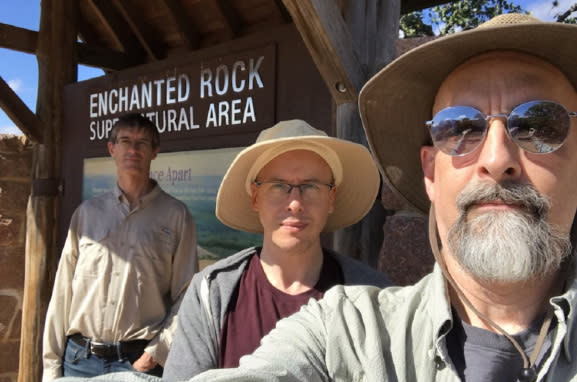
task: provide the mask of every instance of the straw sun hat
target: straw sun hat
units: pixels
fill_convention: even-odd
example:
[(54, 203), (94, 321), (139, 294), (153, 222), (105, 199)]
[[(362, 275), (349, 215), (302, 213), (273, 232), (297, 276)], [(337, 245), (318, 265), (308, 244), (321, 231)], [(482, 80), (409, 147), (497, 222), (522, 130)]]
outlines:
[(378, 170), (368, 150), (362, 145), (328, 136), (325, 132), (316, 129), (301, 120), (281, 121), (274, 126), (261, 132), (254, 144), (246, 148), (237, 155), (224, 177), (218, 192), (216, 204), (216, 215), (221, 222), (233, 228), (261, 234), (263, 230), (258, 214), (251, 207), (250, 185), (264, 166), (273, 159), (284, 152), (295, 150), (307, 150), (315, 152), (324, 159), (332, 170), (334, 182), (337, 186), (334, 211), (328, 217), (324, 232), (331, 232), (355, 223), (364, 217), (372, 206), (379, 189), (380, 181)]
[(425, 192), (419, 153), (420, 147), (430, 141), (424, 122), (431, 119), (434, 99), (441, 83), (453, 69), (471, 57), (493, 50), (514, 50), (534, 55), (548, 61), (562, 71), (573, 84), (577, 87), (577, 27), (566, 24), (543, 22), (531, 16), (518, 14), (506, 14), (494, 18), (474, 29), (434, 40), (410, 51), (396, 59), (366, 83), (359, 95), (359, 108), (369, 144), (385, 180), (393, 191), (403, 198), (415, 209), (424, 213), (428, 212), (429, 200)]

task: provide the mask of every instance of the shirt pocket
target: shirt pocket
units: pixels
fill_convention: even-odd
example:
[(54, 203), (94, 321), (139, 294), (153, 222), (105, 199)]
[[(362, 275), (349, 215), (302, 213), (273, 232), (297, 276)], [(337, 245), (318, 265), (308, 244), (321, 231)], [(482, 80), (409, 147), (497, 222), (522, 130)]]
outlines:
[(175, 232), (171, 229), (167, 227), (161, 227), (159, 231), (156, 232), (156, 239), (160, 246), (162, 251), (170, 255), (171, 256), (175, 253), (177, 245), (177, 236)]
[(135, 256), (140, 257), (145, 257), (155, 261), (164, 262), (171, 258), (175, 251), (177, 243), (176, 242), (176, 234), (171, 229), (161, 227), (157, 229), (140, 236), (136, 248)]
[(175, 232), (167, 228), (160, 227), (141, 236), (135, 249), (134, 258), (137, 273), (141, 279), (152, 279), (157, 280), (165, 278), (170, 274), (172, 259), (177, 245)]
[(106, 265), (105, 260), (107, 250), (102, 242), (88, 237), (82, 237), (79, 242), (79, 253), (76, 268), (74, 274), (75, 280), (77, 277), (86, 278), (96, 278), (98, 275)]

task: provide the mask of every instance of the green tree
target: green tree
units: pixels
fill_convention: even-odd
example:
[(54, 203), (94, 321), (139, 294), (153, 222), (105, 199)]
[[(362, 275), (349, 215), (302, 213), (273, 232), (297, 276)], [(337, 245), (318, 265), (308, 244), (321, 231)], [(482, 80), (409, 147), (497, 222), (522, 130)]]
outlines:
[[(555, 18), (557, 22), (572, 24), (577, 24), (577, 16), (572, 16), (573, 13), (577, 13), (577, 3), (575, 3), (566, 10), (566, 11), (556, 14)], [(560, 3), (556, 0), (555, 0), (553, 2), (553, 8), (558, 8)]]
[[(504, 0), (461, 0), (427, 9), (423, 11), (414, 12), (403, 16), (400, 21), (400, 27), (405, 37), (413, 37), (430, 35), (428, 30), (435, 31), (440, 35), (443, 35), (456, 32), (457, 31), (471, 29), (496, 16), (501, 14), (514, 12), (519, 13), (527, 13), (522, 7), (510, 1)], [(429, 20), (430, 24), (425, 23), (423, 20)]]
[(434, 35), (432, 25), (426, 24), (423, 20), (423, 12), (412, 12), (401, 17), (400, 22), (400, 28), (403, 32), (405, 37), (430, 36)]

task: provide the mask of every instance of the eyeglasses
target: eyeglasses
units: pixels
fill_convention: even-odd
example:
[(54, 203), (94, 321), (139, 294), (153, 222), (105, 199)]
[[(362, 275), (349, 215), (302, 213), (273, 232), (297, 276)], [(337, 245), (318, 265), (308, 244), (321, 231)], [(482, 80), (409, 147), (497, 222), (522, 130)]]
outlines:
[(330, 191), (334, 186), (334, 184), (329, 184), (316, 182), (312, 182), (297, 184), (293, 184), (276, 181), (264, 181), (260, 182), (255, 180), (253, 183), (262, 190), (266, 198), (273, 202), (282, 202), (286, 201), (294, 188), (298, 189), (300, 196), (304, 202), (315, 202), (321, 200), (323, 195), (323, 191), (326, 187)]
[(474, 151), (485, 139), (489, 126), (488, 121), (493, 118), (505, 118), (507, 122), (507, 132), (510, 137), (519, 147), (528, 152), (541, 154), (550, 153), (561, 147), (569, 134), (571, 124), (570, 117), (577, 117), (577, 112), (569, 112), (561, 104), (551, 101), (538, 100), (524, 103), (514, 108), (509, 115), (503, 114), (497, 114), (485, 115), (475, 108), (468, 106), (454, 106), (446, 108), (438, 112), (431, 121), (427, 121), (425, 126), (429, 127), (434, 145), (443, 152), (452, 156), (464, 156)]
[(136, 140), (134, 141), (127, 138), (122, 137), (117, 139), (116, 144), (123, 148), (127, 150), (133, 148), (133, 146), (136, 151), (142, 151), (146, 149), (152, 148), (152, 144), (150, 140)]

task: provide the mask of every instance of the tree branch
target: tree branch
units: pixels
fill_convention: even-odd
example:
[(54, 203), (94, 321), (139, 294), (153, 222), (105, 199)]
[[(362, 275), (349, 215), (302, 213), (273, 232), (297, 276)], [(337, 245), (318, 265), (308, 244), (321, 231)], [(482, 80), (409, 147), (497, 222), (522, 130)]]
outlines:
[(565, 22), (565, 21), (572, 13), (577, 11), (577, 3), (576, 3), (568, 9), (568, 10), (561, 14), (558, 14), (556, 17), (556, 21), (559, 22)]

